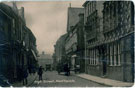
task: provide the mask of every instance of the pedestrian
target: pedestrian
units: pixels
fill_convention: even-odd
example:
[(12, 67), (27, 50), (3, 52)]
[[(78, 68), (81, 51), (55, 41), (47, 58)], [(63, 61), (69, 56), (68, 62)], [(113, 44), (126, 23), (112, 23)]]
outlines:
[(28, 74), (27, 69), (28, 68), (24, 67), (23, 72), (23, 85), (27, 84), (25, 85), (27, 85), (28, 81), (27, 80)]
[(39, 80), (42, 80), (43, 69), (41, 65), (38, 70)]
[(64, 66), (65, 75), (68, 76), (70, 75), (70, 68), (67, 62)]

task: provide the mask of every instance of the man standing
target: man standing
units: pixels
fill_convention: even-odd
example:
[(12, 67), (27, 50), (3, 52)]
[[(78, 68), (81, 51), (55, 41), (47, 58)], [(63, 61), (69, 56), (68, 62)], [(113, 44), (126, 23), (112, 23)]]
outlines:
[(39, 79), (40, 80), (42, 80), (43, 69), (42, 66), (40, 66), (38, 71)]

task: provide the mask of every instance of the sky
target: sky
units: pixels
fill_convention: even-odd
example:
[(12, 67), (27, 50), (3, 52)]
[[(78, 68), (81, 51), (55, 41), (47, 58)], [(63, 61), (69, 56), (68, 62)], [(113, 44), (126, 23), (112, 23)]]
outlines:
[(58, 38), (62, 35), (66, 33), (67, 23), (67, 10), (69, 6), (69, 3), (71, 3), (71, 7), (82, 7), (82, 4), (86, 1), (82, 0), (78, 0), (80, 1), (43, 1), (33, 2), (35, 1), (29, 2), (17, 2), (17, 7), (19, 8), (24, 7), (25, 11), (25, 15), (26, 23), (27, 27), (30, 28), (34, 35), (35, 35), (37, 43), (37, 48), (40, 54), (43, 50), (46, 54), (50, 54), (52, 55), (54, 51), (54, 46)]

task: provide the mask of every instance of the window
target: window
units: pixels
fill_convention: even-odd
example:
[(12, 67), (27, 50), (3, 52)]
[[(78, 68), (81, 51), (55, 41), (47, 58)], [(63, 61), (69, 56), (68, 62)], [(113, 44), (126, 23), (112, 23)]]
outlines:
[(112, 45), (110, 45), (110, 66), (112, 66), (112, 60), (113, 56), (112, 51), (113, 47), (112, 49)]
[(90, 49), (90, 61), (91, 63), (89, 64), (92, 64), (92, 51)]
[(91, 63), (93, 66), (93, 50), (91, 50)]
[(93, 56), (93, 63), (95, 66), (95, 49), (93, 49), (93, 53), (94, 51)]
[(90, 50), (88, 48), (87, 53), (88, 59), (87, 57), (88, 60), (89, 65), (90, 63)]
[(121, 64), (120, 60), (121, 62), (121, 56), (120, 43), (118, 42), (119, 43), (111, 44), (110, 47), (110, 64), (109, 62), (110, 66), (120, 66)]
[(120, 45), (120, 41), (118, 44), (118, 65), (121, 65), (120, 60), (121, 62), (120, 58), (121, 60), (121, 56)]
[(96, 58), (95, 56), (96, 60), (96, 66), (98, 63), (98, 50), (96, 48)]
[(116, 62), (117, 54), (117, 47), (115, 43), (114, 46), (114, 66), (116, 66)]
[(95, 48), (95, 65), (97, 65), (97, 50)]
[(98, 58), (99, 60), (98, 55), (98, 50), (96, 49), (89, 49), (89, 64), (92, 65), (96, 65), (100, 62), (99, 61)]

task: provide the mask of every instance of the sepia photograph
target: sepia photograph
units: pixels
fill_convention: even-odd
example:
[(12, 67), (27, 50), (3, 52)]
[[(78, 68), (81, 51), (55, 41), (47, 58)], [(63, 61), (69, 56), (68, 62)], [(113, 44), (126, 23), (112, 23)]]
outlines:
[(0, 0), (0, 87), (59, 87), (112, 87), (133, 87), (134, 85), (135, 66), (134, 57), (134, 18), (134, 1), (130, 0)]

